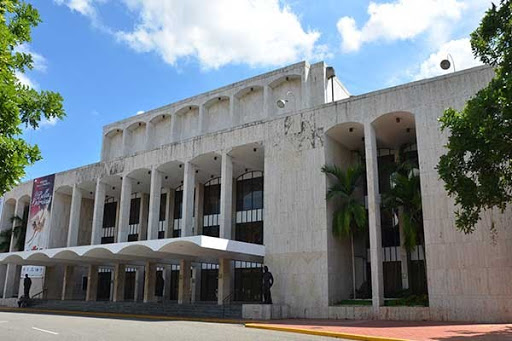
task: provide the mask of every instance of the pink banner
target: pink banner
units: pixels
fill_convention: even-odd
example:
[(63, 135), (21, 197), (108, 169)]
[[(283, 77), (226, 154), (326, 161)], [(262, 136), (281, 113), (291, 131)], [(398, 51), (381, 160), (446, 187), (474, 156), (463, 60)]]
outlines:
[(39, 178), (38, 178), (33, 181), (33, 187), (32, 196), (26, 234), (25, 245), (25, 250), (40, 250), (48, 247), (48, 243), (50, 224), (51, 208), (53, 196), (53, 193), (55, 174)]

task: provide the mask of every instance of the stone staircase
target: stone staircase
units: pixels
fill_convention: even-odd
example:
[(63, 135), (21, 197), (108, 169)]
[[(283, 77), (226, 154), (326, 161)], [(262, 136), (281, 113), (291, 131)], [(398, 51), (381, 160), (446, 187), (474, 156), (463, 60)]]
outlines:
[(137, 302), (121, 302), (99, 301), (94, 302), (78, 301), (44, 300), (34, 300), (31, 308), (47, 310), (59, 310), (106, 313), (134, 314), (141, 315), (152, 315), (178, 317), (197, 318), (214, 318), (240, 320), (242, 319), (242, 304), (219, 305), (212, 303), (178, 304), (172, 301), (164, 302), (147, 303)]

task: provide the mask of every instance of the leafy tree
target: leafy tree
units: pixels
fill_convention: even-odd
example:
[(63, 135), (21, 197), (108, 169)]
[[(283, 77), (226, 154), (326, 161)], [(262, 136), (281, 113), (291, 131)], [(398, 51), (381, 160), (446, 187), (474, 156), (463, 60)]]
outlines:
[(321, 171), (331, 177), (335, 180), (334, 184), (328, 189), (326, 199), (329, 200), (338, 200), (340, 208), (335, 211), (333, 215), (332, 231), (335, 236), (341, 238), (346, 238), (350, 236), (351, 240), (353, 280), (353, 297), (356, 298), (355, 269), (354, 246), (353, 238), (354, 234), (367, 228), (367, 214), (365, 206), (361, 199), (361, 195), (357, 195), (356, 190), (359, 183), (365, 172), (364, 168), (359, 165), (349, 168), (345, 171), (336, 166), (328, 166), (326, 165), (322, 167)]
[(474, 55), (484, 63), (494, 67), (495, 75), (489, 84), (468, 101), (462, 110), (447, 109), (440, 120), (442, 129), (451, 132), (447, 145), (448, 153), (442, 156), (437, 167), (440, 177), (444, 180), (446, 189), (450, 195), (454, 197), (457, 205), (456, 218), (456, 227), (467, 234), (473, 232), (483, 210), (498, 208), (503, 212), (512, 200), (512, 0), (501, 0), (499, 6), (493, 5), (486, 13), (479, 26), (471, 35), (471, 44)]
[(20, 0), (0, 0), (0, 161), (0, 195), (14, 186), (25, 174), (24, 168), (41, 159), (41, 155), (37, 145), (30, 145), (21, 138), (23, 125), (33, 129), (37, 128), (41, 119), (63, 118), (65, 114), (62, 103), (63, 99), (60, 94), (49, 91), (37, 91), (21, 83), (16, 75), (33, 68), (33, 60), (30, 54), (19, 52), (19, 47), (31, 41), (31, 29), (41, 22), (38, 12), (32, 5)]

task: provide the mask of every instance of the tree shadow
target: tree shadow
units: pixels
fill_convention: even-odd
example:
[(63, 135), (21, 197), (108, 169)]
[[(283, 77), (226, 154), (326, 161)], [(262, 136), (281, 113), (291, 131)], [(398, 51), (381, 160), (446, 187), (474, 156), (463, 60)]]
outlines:
[(491, 331), (487, 332), (464, 330), (450, 330), (446, 332), (457, 333), (457, 336), (450, 336), (435, 338), (432, 340), (441, 341), (453, 341), (457, 340), (468, 341), (501, 341), (512, 340), (512, 326), (507, 326), (500, 330)]

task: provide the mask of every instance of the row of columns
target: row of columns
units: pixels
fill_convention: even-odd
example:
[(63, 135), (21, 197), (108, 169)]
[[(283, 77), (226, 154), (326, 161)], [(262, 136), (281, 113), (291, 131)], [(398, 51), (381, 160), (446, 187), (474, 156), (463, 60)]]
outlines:
[[(232, 158), (227, 152), (223, 152), (221, 164), (221, 204), (219, 221), (221, 238), (231, 239), (233, 205), (232, 201), (233, 177), (233, 167)], [(184, 164), (182, 228), (182, 237), (192, 236), (198, 233), (194, 228), (194, 192), (196, 185), (196, 166), (189, 161)], [(155, 165), (151, 170), (151, 179), (149, 199), (148, 234), (146, 239), (151, 240), (158, 239), (159, 217), (163, 174)], [(117, 242), (124, 242), (128, 241), (130, 206), (134, 178), (125, 175), (122, 180), (119, 217), (117, 233)], [(106, 188), (106, 183), (98, 179), (96, 183), (92, 228), (91, 245), (101, 244)], [(67, 247), (78, 246), (78, 241), (81, 203), (83, 195), (80, 187), (76, 183), (73, 188), (67, 243)]]
[[(196, 267), (192, 268), (192, 261), (181, 259), (180, 263), (178, 287), (178, 304), (187, 304), (199, 300), (199, 293), (198, 286), (200, 282), (200, 268)], [(139, 300), (141, 289), (139, 286), (143, 283), (143, 302), (152, 302), (156, 301), (155, 291), (156, 287), (156, 282), (157, 264), (148, 260), (144, 266), (144, 270), (140, 267), (136, 270), (135, 289), (135, 301)], [(232, 264), (232, 259), (220, 258), (219, 263), (218, 286), (218, 304), (221, 305), (231, 300)], [(114, 271), (112, 301), (117, 302), (124, 301), (125, 294), (126, 264), (115, 264)], [(89, 265), (87, 275), (86, 301), (96, 301), (98, 292), (99, 265)], [(74, 284), (73, 282), (74, 266), (66, 265), (64, 271), (61, 300), (72, 300)], [(164, 297), (167, 297), (170, 290), (170, 267), (164, 268)], [(195, 278), (196, 290), (192, 291), (192, 278)], [(142, 281), (142, 274), (145, 274)]]

